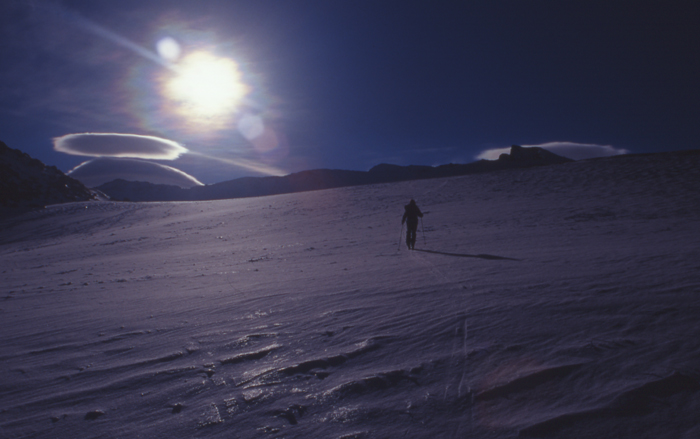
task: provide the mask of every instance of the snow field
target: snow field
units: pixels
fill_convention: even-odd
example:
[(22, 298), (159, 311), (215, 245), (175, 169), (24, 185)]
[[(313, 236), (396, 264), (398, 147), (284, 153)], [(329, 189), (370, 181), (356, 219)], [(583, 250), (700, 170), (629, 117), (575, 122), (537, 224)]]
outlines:
[[(619, 437), (692, 438), (700, 432), (696, 417), (700, 404), (699, 242), (698, 155), (672, 154), (591, 160), (533, 169), (246, 199), (183, 203), (80, 203), (60, 205), (5, 221), (0, 234), (1, 291), (0, 296), (0, 429), (8, 437), (283, 437), (287, 438), (562, 437)], [(416, 247), (422, 251), (408, 252), (399, 233), (402, 207), (413, 196), (425, 214)]]

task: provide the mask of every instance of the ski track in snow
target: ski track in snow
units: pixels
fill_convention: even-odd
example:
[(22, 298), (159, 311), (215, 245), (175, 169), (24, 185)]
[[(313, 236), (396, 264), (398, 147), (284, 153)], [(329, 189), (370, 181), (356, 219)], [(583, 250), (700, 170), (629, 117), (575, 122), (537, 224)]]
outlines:
[[(186, 203), (79, 203), (58, 205), (3, 221), (0, 236), (0, 329), (0, 436), (46, 438), (221, 437), (326, 438), (512, 438), (517, 437), (594, 438), (700, 438), (700, 321), (699, 155), (693, 154), (624, 157), (452, 178), (356, 187), (258, 198)], [(416, 247), (430, 252), (407, 251), (398, 235), (403, 205), (413, 196), (425, 214)]]

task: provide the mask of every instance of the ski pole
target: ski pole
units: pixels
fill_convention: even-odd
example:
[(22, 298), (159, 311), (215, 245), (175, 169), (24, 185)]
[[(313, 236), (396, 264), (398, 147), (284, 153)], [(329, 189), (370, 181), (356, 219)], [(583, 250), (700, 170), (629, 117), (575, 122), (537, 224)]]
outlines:
[(398, 250), (400, 251), (401, 246), (401, 242), (403, 234), (403, 224), (402, 222), (401, 228), (399, 240), (398, 245)]
[(421, 226), (422, 232), (424, 239), (424, 245), (426, 245), (427, 247), (427, 245), (424, 229), (423, 224), (422, 217), (420, 218), (421, 222)]

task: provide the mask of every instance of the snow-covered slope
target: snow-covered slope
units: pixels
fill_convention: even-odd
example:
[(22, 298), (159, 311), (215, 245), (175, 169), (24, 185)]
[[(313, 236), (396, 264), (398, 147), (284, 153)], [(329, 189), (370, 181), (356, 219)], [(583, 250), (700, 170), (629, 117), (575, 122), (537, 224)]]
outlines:
[[(465, 438), (555, 437), (560, 438), (700, 438), (700, 249), (699, 156), (698, 152), (616, 157), (521, 170), (236, 200), (181, 203), (77, 203), (55, 206), (2, 222), (0, 237), (0, 331), (0, 429), (2, 437), (159, 438)], [(425, 214), (416, 252), (399, 245), (402, 206), (413, 196)]]
[(18, 150), (10, 148), (4, 143), (0, 141), (0, 215), (8, 213), (17, 209), (43, 207), (45, 205), (94, 199), (94, 195), (80, 182), (69, 177), (55, 167), (45, 165), (40, 161)]

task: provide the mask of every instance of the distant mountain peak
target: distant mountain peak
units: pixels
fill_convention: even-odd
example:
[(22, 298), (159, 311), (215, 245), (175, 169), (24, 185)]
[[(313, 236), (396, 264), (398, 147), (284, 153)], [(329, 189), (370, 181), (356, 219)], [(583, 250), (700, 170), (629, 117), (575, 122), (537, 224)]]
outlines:
[(545, 149), (540, 147), (523, 147), (519, 145), (512, 145), (511, 147), (510, 154), (501, 154), (498, 159), (498, 161), (507, 162), (530, 163), (535, 164), (557, 164), (571, 162), (575, 160), (560, 156)]

